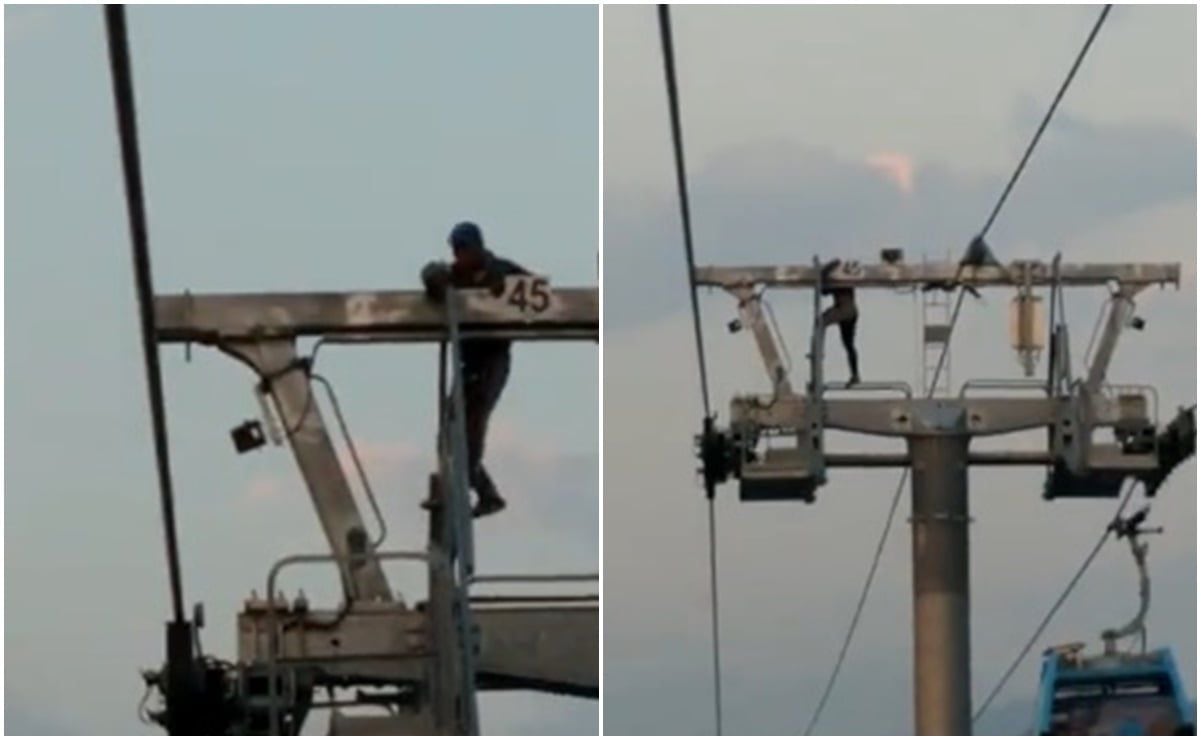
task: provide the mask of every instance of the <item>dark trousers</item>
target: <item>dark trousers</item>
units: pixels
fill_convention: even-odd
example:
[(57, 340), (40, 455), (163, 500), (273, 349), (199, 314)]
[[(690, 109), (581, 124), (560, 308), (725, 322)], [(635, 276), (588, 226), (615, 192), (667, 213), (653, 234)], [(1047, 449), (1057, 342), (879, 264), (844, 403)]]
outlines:
[(858, 378), (858, 356), (855, 346), (855, 338), (858, 315), (857, 308), (854, 304), (848, 303), (836, 304), (826, 309), (821, 316), (821, 321), (823, 329), (834, 323), (838, 323), (842, 342), (847, 355), (848, 364), (853, 378)]
[(466, 368), (464, 375), (465, 420), (467, 447), (469, 483), (481, 498), (498, 498), (499, 494), (482, 462), (484, 456), (486, 435), (489, 419), (503, 391), (509, 375), (511, 360), (509, 354), (505, 351)]

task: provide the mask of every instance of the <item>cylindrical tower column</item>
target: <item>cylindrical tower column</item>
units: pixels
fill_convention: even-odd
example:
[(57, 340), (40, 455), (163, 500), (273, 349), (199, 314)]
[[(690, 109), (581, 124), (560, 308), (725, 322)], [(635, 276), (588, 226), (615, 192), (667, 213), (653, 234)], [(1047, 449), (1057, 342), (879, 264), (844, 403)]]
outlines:
[(915, 732), (920, 735), (969, 735), (971, 731), (970, 630), (967, 476), (968, 436), (916, 436), (908, 439), (912, 463), (912, 519), (913, 553)]

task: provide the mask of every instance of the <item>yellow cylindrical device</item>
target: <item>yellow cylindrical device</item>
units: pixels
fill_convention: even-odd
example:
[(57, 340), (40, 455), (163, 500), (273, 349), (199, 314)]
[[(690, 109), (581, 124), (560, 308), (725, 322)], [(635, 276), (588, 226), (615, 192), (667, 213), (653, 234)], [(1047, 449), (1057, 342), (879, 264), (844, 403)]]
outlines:
[(1041, 297), (1023, 292), (1013, 298), (1010, 310), (1010, 333), (1011, 345), (1018, 355), (1026, 376), (1032, 377), (1040, 354), (1045, 345), (1046, 320)]

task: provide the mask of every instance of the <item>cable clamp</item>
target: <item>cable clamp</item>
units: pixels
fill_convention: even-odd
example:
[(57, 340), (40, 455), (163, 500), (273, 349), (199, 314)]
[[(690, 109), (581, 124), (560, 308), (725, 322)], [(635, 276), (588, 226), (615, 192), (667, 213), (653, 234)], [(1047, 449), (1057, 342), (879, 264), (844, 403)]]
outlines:
[(311, 377), (312, 369), (312, 358), (307, 356), (298, 356), (279, 369), (261, 374), (258, 386), (259, 390), (264, 393), (269, 392), (273, 383), (280, 378), (295, 370), (300, 370), (304, 373), (306, 377)]

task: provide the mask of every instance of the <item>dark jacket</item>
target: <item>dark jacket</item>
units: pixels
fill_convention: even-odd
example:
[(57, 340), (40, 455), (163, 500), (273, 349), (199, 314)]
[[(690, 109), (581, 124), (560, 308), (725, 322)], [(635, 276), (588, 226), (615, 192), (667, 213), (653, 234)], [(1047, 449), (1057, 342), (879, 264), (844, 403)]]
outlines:
[(833, 286), (826, 282), (835, 269), (841, 265), (841, 260), (835, 259), (825, 265), (821, 269), (821, 274), (823, 285), (821, 291), (823, 295), (830, 295), (834, 297), (836, 304), (840, 304), (854, 301), (854, 289), (844, 286)]
[[(450, 281), (455, 288), (487, 288), (499, 291), (503, 289), (505, 277), (516, 275), (530, 275), (528, 271), (516, 263), (488, 252), (485, 267), (481, 270), (469, 272), (452, 265)], [(489, 363), (507, 357), (509, 353), (511, 341), (501, 339), (473, 339), (463, 341), (461, 345), (461, 355), (466, 375), (470, 376), (485, 369)]]

